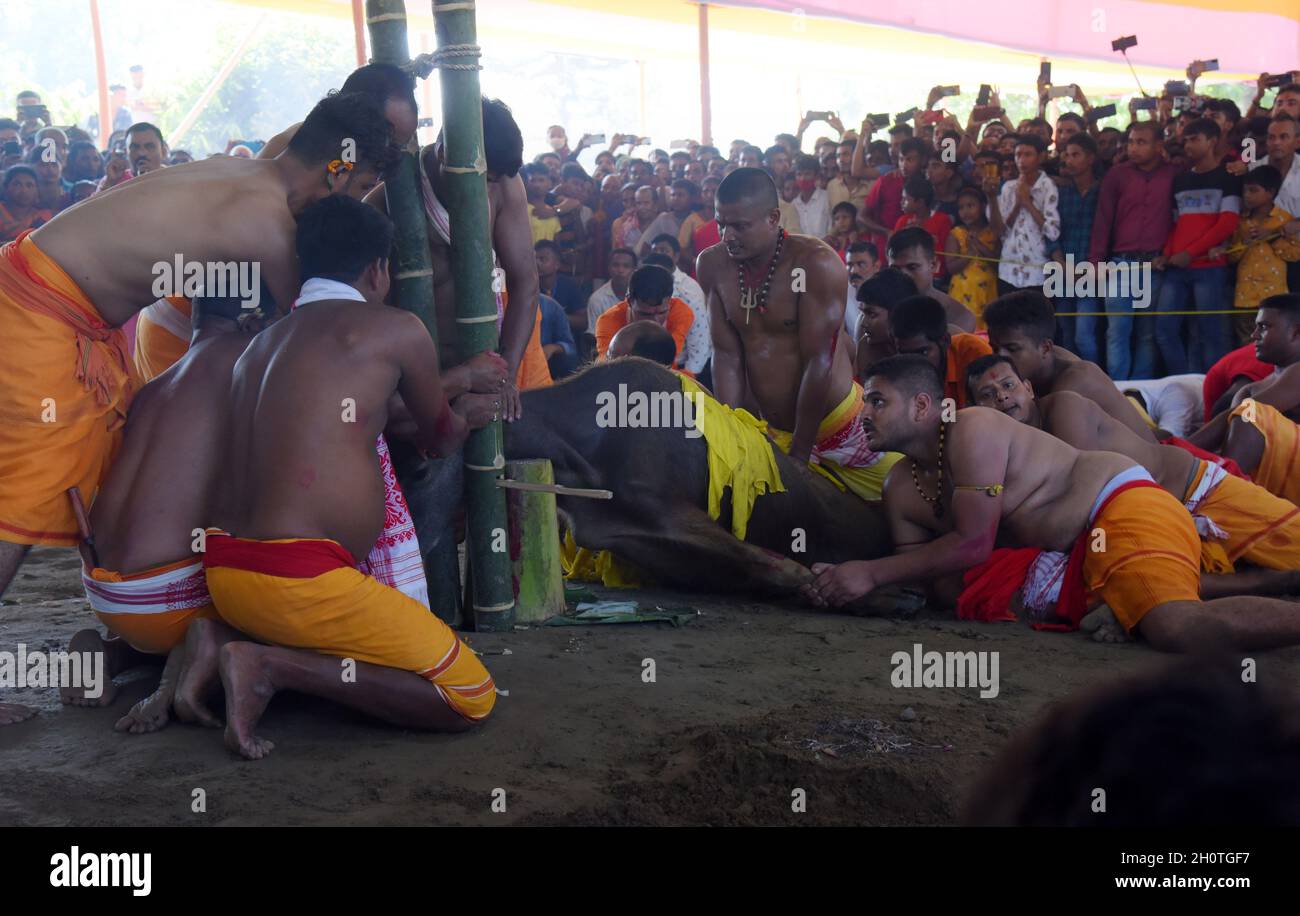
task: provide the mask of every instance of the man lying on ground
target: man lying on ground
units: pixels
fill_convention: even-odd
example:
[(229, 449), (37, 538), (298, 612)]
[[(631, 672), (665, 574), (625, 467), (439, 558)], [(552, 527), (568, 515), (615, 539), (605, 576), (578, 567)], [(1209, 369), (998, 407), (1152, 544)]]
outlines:
[[(472, 651), (426, 606), (356, 570), (356, 558), (369, 551), (385, 521), (384, 491), (375, 457), (375, 440), (387, 423), (389, 398), (397, 391), (418, 427), (417, 445), (442, 455), (456, 451), (469, 431), (466, 422), (449, 407), (439, 379), (436, 347), (416, 315), (385, 306), (393, 227), (377, 210), (350, 200), (331, 198), (311, 208), (299, 219), (298, 252), (304, 278), (334, 280), (361, 295), (311, 302), (260, 335), (235, 367), (231, 398), (232, 428), (222, 465), (227, 469), (203, 554), (209, 589), (224, 624), (205, 628), (210, 644), (219, 644), (219, 674), (226, 691), (226, 745), (249, 759), (263, 758), (274, 746), (253, 733), (273, 694), (286, 689), (328, 698), (402, 727), (460, 731), (486, 718), (496, 700), (493, 681)], [(237, 641), (239, 632), (267, 645)]]
[[(1138, 632), (1160, 650), (1185, 651), (1209, 644), (1259, 648), (1300, 643), (1300, 605), (1275, 599), (1243, 596), (1206, 602), (1199, 600), (1199, 539), (1190, 513), (1132, 460), (1107, 451), (1080, 451), (1047, 434), (984, 407), (967, 408), (951, 423), (943, 422), (943, 383), (933, 365), (921, 357), (896, 355), (870, 369), (863, 420), (872, 448), (899, 451), (907, 457), (892, 469), (886, 492), (886, 508), (899, 552), (883, 559), (813, 566), (818, 578), (804, 590), (815, 605), (841, 605), (888, 583), (921, 581), (974, 567), (988, 558), (996, 542), (1070, 553), (1057, 614), (1076, 627), (1084, 614), (1088, 592), (1100, 596), (1126, 631)], [(919, 500), (890, 500), (890, 491), (904, 495), (910, 482)], [(933, 519), (948, 531), (936, 532)]]
[(1242, 387), (1235, 396), (1233, 408), (1220, 414), (1190, 438), (1191, 442), (1205, 449), (1217, 450), (1226, 458), (1231, 458), (1258, 484), (1272, 493), (1300, 506), (1300, 427), (1296, 422), (1300, 417), (1300, 294), (1290, 293), (1265, 298), (1260, 304), (1252, 337), (1258, 359), (1278, 366), (1272, 375)]
[[(1201, 537), (1201, 597), (1214, 598), (1234, 594), (1284, 594), (1300, 589), (1300, 508), (1247, 481), (1238, 478), (1180, 448), (1146, 442), (1086, 398), (1068, 390), (1036, 399), (1029, 384), (1021, 379), (1010, 359), (994, 355), (978, 360), (968, 368), (966, 378), (974, 405), (995, 409), (1017, 421), (1045, 431), (1081, 451), (1103, 450), (1120, 454), (1141, 464), (1158, 484), (1181, 501), (1193, 517)], [(1239, 560), (1264, 569), (1233, 574)]]
[(1052, 343), (1057, 321), (1050, 302), (1038, 290), (1021, 290), (998, 298), (988, 305), (983, 316), (988, 328), (989, 343), (993, 351), (1012, 359), (1019, 373), (1042, 395), (1069, 390), (1088, 398), (1144, 439), (1155, 443), (1155, 436), (1134, 407), (1119, 391), (1109, 377), (1096, 365)]
[[(195, 540), (210, 518), (212, 489), (218, 473), (220, 454), (229, 430), (228, 393), (233, 366), (248, 344), (260, 316), (235, 297), (196, 298), (192, 316), (194, 331), (188, 350), (177, 363), (141, 389), (131, 407), (122, 447), (89, 514), (95, 565), (82, 567), (82, 582), (92, 610), (112, 635), (105, 641), (94, 628), (79, 631), (69, 643), (69, 652), (104, 651), (108, 681), (100, 697), (89, 700), (82, 689), (63, 688), (65, 704), (109, 706), (118, 693), (110, 678), (153, 655), (167, 657), (158, 688), (117, 722), (115, 729), (136, 734), (155, 731), (167, 723), (183, 660), (186, 631), (195, 619), (215, 616)], [(187, 719), (183, 697), (177, 713)], [(253, 320), (240, 325), (241, 314)]]

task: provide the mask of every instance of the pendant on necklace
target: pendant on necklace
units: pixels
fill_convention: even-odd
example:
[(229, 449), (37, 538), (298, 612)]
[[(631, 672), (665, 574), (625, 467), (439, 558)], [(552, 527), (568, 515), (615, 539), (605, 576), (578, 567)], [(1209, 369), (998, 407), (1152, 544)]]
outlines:
[(757, 304), (755, 291), (751, 290), (743, 290), (741, 294), (740, 306), (744, 310), (746, 324), (748, 324), (750, 319), (750, 314)]

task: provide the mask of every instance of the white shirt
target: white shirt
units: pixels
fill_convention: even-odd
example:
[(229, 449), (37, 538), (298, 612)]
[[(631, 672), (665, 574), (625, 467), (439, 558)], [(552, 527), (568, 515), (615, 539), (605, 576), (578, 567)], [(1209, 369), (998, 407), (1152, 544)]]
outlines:
[[(1035, 208), (1044, 216), (1042, 228), (1023, 207), (1018, 214), (1014, 223), (1008, 226), (1003, 238), (1001, 254), (1002, 261), (998, 267), (998, 278), (1019, 288), (1042, 286), (1045, 280), (1043, 266), (1048, 259), (1048, 242), (1059, 238), (1061, 225), (1058, 207), (1059, 194), (1056, 185), (1048, 175), (1040, 173), (1031, 190), (1031, 199)], [(998, 201), (1003, 220), (1016, 208), (1018, 188), (1022, 179), (1017, 178), (1006, 182), (1001, 190)]]
[(797, 194), (791, 202), (798, 215), (802, 233), (821, 239), (829, 233), (831, 220), (829, 197), (824, 189), (816, 188), (808, 201), (804, 201), (801, 194)]
[(597, 321), (601, 314), (610, 309), (624, 298), (617, 295), (612, 288), (612, 282), (607, 282), (594, 291), (589, 298), (587, 308), (589, 322), (587, 332), (595, 336)]
[(851, 340), (856, 341), (858, 329), (861, 318), (861, 313), (858, 306), (857, 291), (850, 283), (848, 288), (843, 325)]
[(1205, 376), (1201, 374), (1183, 374), (1151, 380), (1115, 381), (1116, 385), (1122, 392), (1132, 390), (1139, 392), (1147, 406), (1147, 412), (1158, 426), (1179, 437), (1185, 437), (1202, 424), (1204, 408), (1202, 393)]
[[(1293, 217), (1300, 217), (1300, 151), (1293, 155), (1292, 162), (1275, 199), (1275, 203)], [(1258, 160), (1250, 166), (1253, 169), (1263, 164), (1270, 164), (1267, 156), (1262, 160)]]
[(712, 345), (710, 327), (710, 318), (704, 293), (699, 283), (679, 269), (674, 268), (674, 297), (680, 299), (689, 306), (694, 314), (694, 320), (686, 336), (684, 347), (684, 353), (680, 355), (679, 363), (688, 371), (694, 374), (699, 374), (712, 356)]

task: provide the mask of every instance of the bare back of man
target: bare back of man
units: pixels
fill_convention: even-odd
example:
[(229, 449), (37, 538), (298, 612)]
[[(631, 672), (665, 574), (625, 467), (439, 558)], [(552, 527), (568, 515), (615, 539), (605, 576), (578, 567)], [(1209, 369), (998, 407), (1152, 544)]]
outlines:
[(70, 209), (33, 233), (32, 239), (79, 285), (109, 324), (118, 327), (155, 300), (156, 264), (172, 269), (176, 255), (189, 263), (257, 262), (262, 278), (281, 307), (292, 301), (297, 288), (296, 261), (293, 255), (294, 211), (283, 162), (220, 157), (150, 173), (117, 186)]
[(1155, 436), (1131, 402), (1124, 396), (1109, 377), (1094, 363), (1080, 358), (1067, 350), (1058, 347), (1054, 349), (1058, 363), (1057, 371), (1051, 379), (1050, 388), (1043, 394), (1054, 394), (1060, 392), (1072, 392), (1090, 400), (1140, 438), (1155, 443)]
[(261, 334), (236, 365), (231, 398), (232, 421), (228, 450), (229, 477), (225, 495), (212, 518), (216, 526), (248, 538), (316, 537), (336, 540), (358, 558), (366, 555), (384, 527), (384, 490), (374, 452), (375, 441), (386, 425), (389, 396), (397, 390), (415, 414), (414, 402), (428, 401), (427, 392), (411, 380), (436, 373), (436, 365), (419, 367), (417, 342), (432, 346), (416, 316), (387, 306), (347, 301), (322, 301), (301, 309)]
[[(196, 537), (206, 525), (229, 421), (227, 398), (233, 366), (251, 339), (251, 331), (239, 328), (233, 320), (204, 318), (206, 325), (182, 359), (141, 390), (132, 406), (123, 446), (90, 511), (95, 570), (85, 570), (88, 598), (114, 636), (104, 641), (95, 629), (82, 630), (71, 639), (69, 652), (103, 651), (107, 678), (158, 653), (167, 656), (158, 688), (118, 721), (116, 729), (136, 734), (155, 731), (167, 723), (185, 661), (185, 636), (190, 623), (213, 612), (204, 590), (187, 579), (184, 588), (203, 592), (202, 596), (186, 596), (183, 611), (165, 602), (137, 603), (129, 614), (100, 613), (101, 591), (119, 587), (108, 583), (124, 580), (144, 586), (194, 555)], [(64, 688), (63, 702), (78, 705), (108, 705), (117, 693), (110, 679), (100, 697), (91, 702), (84, 689)], [(201, 579), (201, 568), (194, 571), (192, 578)], [(156, 594), (160, 589), (149, 586), (146, 591)]]

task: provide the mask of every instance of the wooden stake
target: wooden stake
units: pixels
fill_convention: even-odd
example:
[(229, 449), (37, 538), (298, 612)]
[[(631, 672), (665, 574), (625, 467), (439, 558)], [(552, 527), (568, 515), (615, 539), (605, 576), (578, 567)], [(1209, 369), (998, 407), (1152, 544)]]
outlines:
[[(613, 492), (605, 489), (574, 488), (556, 484), (525, 482), (513, 479), (500, 479), (495, 482), (498, 487), (515, 490), (559, 495), (609, 500), (613, 498)], [(507, 462), (507, 469), (518, 464), (523, 464), (527, 462)]]
[(514, 618), (517, 623), (540, 622), (565, 612), (565, 603), (552, 465), (548, 459), (507, 461), (506, 474), (511, 478), (497, 483), (513, 491), (506, 495), (512, 580), (518, 584)]

